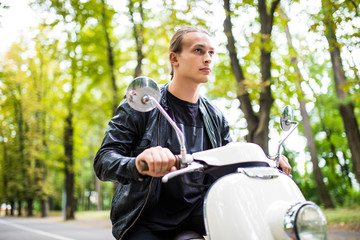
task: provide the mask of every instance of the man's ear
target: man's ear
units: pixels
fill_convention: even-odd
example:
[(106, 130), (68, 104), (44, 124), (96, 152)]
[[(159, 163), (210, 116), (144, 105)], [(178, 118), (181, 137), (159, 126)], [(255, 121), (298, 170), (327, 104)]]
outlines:
[(173, 52), (170, 52), (169, 55), (169, 60), (171, 64), (171, 65), (176, 66), (178, 65), (178, 62), (177, 55), (178, 57), (177, 53)]

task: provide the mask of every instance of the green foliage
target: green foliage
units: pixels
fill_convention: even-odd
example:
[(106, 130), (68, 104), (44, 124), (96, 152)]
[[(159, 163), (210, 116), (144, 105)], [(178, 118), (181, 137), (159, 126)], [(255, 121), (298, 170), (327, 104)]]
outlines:
[[(352, 171), (352, 164), (349, 151), (347, 147), (347, 141), (343, 126), (342, 120), (338, 112), (338, 107), (337, 100), (331, 86), (328, 91), (328, 95), (321, 95), (318, 99), (319, 107), (317, 107), (318, 115), (319, 115), (318, 122), (313, 125), (313, 130), (317, 140), (317, 150), (321, 154), (320, 158), (323, 163), (322, 171), (326, 179), (327, 184), (337, 205), (343, 206), (348, 199), (352, 190), (352, 177), (350, 176)], [(342, 181), (342, 185), (338, 183)]]
[[(77, 1), (61, 0), (39, 0), (32, 3), (34, 9), (52, 14), (51, 18), (45, 19), (33, 30), (30, 38), (21, 39), (13, 44), (0, 63), (0, 202), (23, 200), (31, 195), (35, 198), (37, 211), (41, 199), (51, 198), (54, 209), (61, 210), (64, 185), (65, 154), (63, 143), (64, 120), (70, 109), (73, 113), (74, 135), (74, 149), (75, 195), (79, 209), (95, 209), (95, 177), (92, 167), (94, 156), (101, 143), (107, 123), (112, 116), (113, 90), (108, 54), (108, 43), (105, 36), (105, 25), (113, 51), (116, 83), (120, 101), (128, 84), (132, 80), (136, 63), (136, 47), (127, 2), (111, 5), (98, 0)], [(298, 100), (303, 99), (307, 106), (324, 180), (337, 206), (350, 206), (360, 201), (353, 174), (353, 167), (342, 122), (338, 110), (338, 102), (332, 81), (331, 63), (327, 51), (327, 44), (322, 41), (325, 29), (322, 24), (323, 14), (313, 13), (312, 9), (304, 9), (298, 16), (292, 14), (290, 18), (310, 18), (302, 23), (307, 25), (315, 41), (299, 33), (294, 36), (296, 40), (295, 49), (288, 49), (284, 34), (285, 21), (291, 23), (292, 19), (284, 20), (275, 15), (275, 24), (271, 38), (264, 48), (272, 51), (272, 71), (271, 88), (275, 103), (271, 111), (271, 116), (277, 116), (284, 105), (298, 106)], [(226, 102), (226, 107), (230, 110), (238, 94), (236, 84), (225, 45), (223, 30), (210, 22), (222, 6), (211, 1), (149, 1), (142, 1), (144, 14), (143, 19), (135, 19), (136, 26), (144, 28), (142, 38), (144, 43), (143, 50), (142, 74), (150, 76), (158, 82), (163, 83), (169, 81), (168, 45), (171, 37), (177, 28), (184, 25), (201, 25), (207, 27), (220, 40), (217, 60), (214, 69), (214, 75), (208, 85), (206, 94), (215, 102), (220, 99)], [(243, 70), (251, 99), (257, 99), (261, 90), (260, 58), (261, 42), (259, 20), (256, 7), (253, 1), (232, 2), (234, 31), (239, 60)], [(344, 54), (345, 73), (349, 81), (342, 87), (349, 95), (348, 101), (353, 101), (358, 119), (360, 119), (360, 87), (358, 58), (355, 54), (359, 46), (359, 32), (356, 24), (359, 8), (348, 1), (336, 1), (330, 7), (334, 9), (337, 35)], [(303, 165), (295, 160), (302, 156), (289, 148), (284, 151), (293, 165), (293, 178), (308, 199), (321, 204), (308, 155)], [(105, 209), (110, 208), (113, 189), (112, 183), (101, 183), (102, 204)], [(230, 129), (242, 137), (247, 125), (239, 112), (240, 119), (236, 119)], [(303, 79), (299, 82), (294, 63), (290, 56), (298, 56)], [(134, 1), (134, 10), (139, 12), (140, 0)], [(253, 108), (257, 111), (259, 102), (253, 100)], [(301, 121), (299, 111), (295, 111), (296, 119)], [(296, 6), (302, 6), (296, 1), (291, 1)], [(270, 127), (278, 127), (276, 123), (272, 122)], [(290, 4), (285, 11), (291, 11)], [(303, 93), (299, 89), (300, 84), (303, 88)], [(224, 113), (232, 117), (233, 113)], [(303, 131), (300, 123), (300, 135)], [(20, 123), (20, 112), (23, 118)]]
[(236, 82), (233, 75), (232, 74), (231, 66), (230, 65), (230, 61), (227, 55), (223, 54), (219, 53), (221, 54), (218, 54), (219, 63), (214, 67), (215, 76), (214, 80), (210, 82), (207, 86), (208, 89), (207, 94), (209, 97), (214, 99), (217, 97), (221, 96), (226, 98), (230, 100), (236, 98)]

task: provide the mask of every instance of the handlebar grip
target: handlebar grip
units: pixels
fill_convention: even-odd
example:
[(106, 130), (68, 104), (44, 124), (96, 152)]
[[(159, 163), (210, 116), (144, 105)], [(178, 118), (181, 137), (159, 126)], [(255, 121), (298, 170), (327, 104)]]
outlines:
[(178, 171), (181, 167), (180, 163), (181, 161), (181, 157), (179, 155), (175, 155), (175, 164), (174, 165)]
[(141, 171), (141, 172), (148, 171), (149, 170), (148, 163), (147, 165), (146, 161), (142, 160), (138, 162), (139, 166), (139, 167)]
[[(138, 164), (139, 164), (139, 167), (141, 172), (148, 171), (149, 169), (147, 162), (143, 160), (140, 160)], [(177, 156), (175, 156), (176, 158), (174, 166), (179, 170), (180, 168), (180, 158)]]

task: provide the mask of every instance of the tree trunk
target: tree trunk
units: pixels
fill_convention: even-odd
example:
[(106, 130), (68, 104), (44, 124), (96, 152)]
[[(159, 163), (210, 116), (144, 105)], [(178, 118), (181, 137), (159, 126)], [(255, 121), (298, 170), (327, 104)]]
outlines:
[(41, 217), (48, 217), (49, 215), (50, 207), (49, 200), (48, 198), (46, 199), (41, 199)]
[(16, 89), (19, 95), (18, 99), (15, 97), (14, 107), (15, 111), (14, 115), (15, 117), (18, 128), (18, 133), (17, 133), (19, 145), (19, 151), (20, 157), (19, 162), (20, 170), (19, 174), (20, 176), (19, 181), (22, 186), (22, 191), (17, 188), (16, 190), (20, 208), (19, 215), (20, 217), (22, 213), (21, 210), (21, 201), (25, 199), (29, 193), (29, 189), (31, 188), (30, 183), (29, 175), (27, 171), (29, 163), (26, 158), (25, 153), (26, 144), (25, 143), (26, 139), (25, 126), (23, 114), (24, 114), (22, 98), (22, 89), (20, 84), (17, 84)]
[(22, 216), (22, 201), (20, 200), (18, 200), (18, 216)]
[(74, 171), (73, 150), (73, 135), (72, 112), (70, 112), (65, 120), (64, 133), (64, 139), (65, 159), (66, 157), (65, 164), (65, 189), (66, 193), (65, 216), (65, 220), (69, 220), (74, 219), (74, 211), (75, 213), (74, 204)]
[(21, 170), (22, 178), (26, 184), (27, 175), (26, 173), (27, 165), (25, 157), (25, 134), (24, 125), (23, 112), (21, 95), (22, 91), (22, 90), (19, 84), (18, 86), (18, 92), (20, 96), (15, 107), (15, 114), (17, 121), (18, 129), (19, 133), (17, 134), (19, 137), (19, 150), (20, 156)]
[[(142, 22), (138, 24), (137, 25), (134, 19), (134, 5), (133, 0), (129, 0), (128, 8), (129, 8), (130, 15), (130, 19), (133, 25), (133, 32), (136, 44), (137, 60), (137, 66), (136, 66), (134, 74), (134, 78), (140, 76), (142, 72), (142, 60), (144, 59), (144, 55), (142, 50), (144, 43), (144, 26), (143, 21), (144, 17), (142, 1), (139, 2), (139, 10), (140, 18)], [(139, 30), (137, 26), (139, 25)]]
[(111, 77), (112, 88), (113, 92), (113, 98), (112, 109), (114, 115), (119, 104), (118, 89), (117, 90), (115, 71), (114, 57), (112, 44), (111, 43), (107, 24), (106, 5), (105, 0), (102, 0), (102, 21), (104, 32), (104, 33), (106, 40), (107, 53), (109, 69), (109, 73)]
[[(307, 140), (308, 148), (310, 153), (311, 159), (313, 166), (313, 173), (317, 187), (318, 192), (321, 200), (326, 208), (334, 208), (335, 206), (332, 200), (328, 189), (323, 180), (323, 175), (319, 166), (318, 156), (315, 141), (311, 127), (308, 114), (306, 110), (304, 96), (303, 91), (301, 87), (301, 83), (303, 80), (298, 64), (298, 60), (295, 54), (294, 56), (290, 56), (292, 64), (295, 70), (297, 78), (297, 89), (298, 89), (297, 93), (300, 106), (300, 110), (302, 118), (302, 122), (305, 136)], [(288, 25), (286, 22), (285, 29), (289, 51), (290, 52), (295, 52), (292, 42), (292, 38), (289, 30)], [(280, 16), (287, 22), (288, 20), (280, 7)]]
[[(3, 192), (0, 194), (2, 194), (6, 204), (5, 212), (6, 210), (6, 217), (8, 214), (7, 205), (9, 200), (7, 191), (9, 190), (8, 187), (8, 175), (5, 171), (10, 169), (8, 164), (9, 158), (8, 160), (7, 147), (7, 143), (3, 140), (0, 142), (2, 143), (3, 155), (3, 162), (1, 171), (2, 173), (2, 178)], [(1, 140), (2, 139), (4, 139), (2, 130), (0, 125)]]
[[(63, 142), (65, 157), (64, 165), (65, 179), (65, 196), (66, 194), (65, 203), (65, 220), (71, 220), (75, 218), (75, 203), (74, 194), (75, 184), (74, 161), (74, 136), (73, 113), (73, 100), (75, 95), (76, 83), (78, 67), (77, 65), (78, 63), (75, 52), (76, 46), (74, 45), (71, 50), (74, 54), (73, 57), (70, 57), (71, 63), (71, 89), (68, 96), (66, 104), (67, 110), (67, 115), (64, 121), (64, 125)], [(69, 39), (71, 39), (69, 31), (68, 33)]]
[(10, 200), (10, 208), (11, 206), (10, 214), (11, 216), (15, 216), (15, 201), (14, 200)]
[(237, 97), (240, 102), (240, 108), (244, 114), (248, 125), (247, 127), (249, 132), (247, 137), (247, 141), (250, 142), (252, 141), (252, 137), (257, 127), (258, 123), (258, 118), (255, 114), (252, 107), (249, 93), (248, 92), (244, 74), (243, 73), (242, 68), (237, 57), (237, 52), (236, 50), (234, 37), (232, 31), (231, 15), (230, 6), (230, 0), (224, 0), (224, 8), (226, 13), (226, 17), (224, 21), (224, 32), (228, 40), (227, 44), (227, 48), (229, 52), (229, 56), (231, 61), (231, 65), (233, 73), (237, 82)]
[(324, 205), (325, 208), (335, 208), (335, 206), (332, 200), (329, 192), (328, 189), (323, 180), (323, 175), (319, 166), (318, 158), (315, 141), (312, 130), (310, 124), (309, 117), (306, 111), (305, 105), (305, 101), (303, 100), (299, 100), (302, 119), (303, 129), (304, 127), (304, 133), (307, 139), (309, 152), (310, 152), (311, 159), (313, 166), (313, 173), (317, 187), (318, 192), (321, 200)]
[(281, 0), (276, 0), (272, 2), (270, 12), (268, 13), (265, 0), (258, 0), (258, 9), (260, 17), (261, 31), (261, 65), (262, 83), (260, 87), (260, 97), (259, 101), (260, 107), (258, 114), (256, 115), (253, 110), (244, 75), (237, 56), (234, 37), (232, 33), (231, 13), (230, 6), (230, 0), (224, 0), (224, 8), (226, 13), (226, 17), (224, 23), (224, 32), (228, 39), (227, 48), (229, 52), (231, 62), (231, 66), (237, 83), (237, 93), (240, 104), (240, 108), (244, 114), (248, 125), (248, 132), (247, 141), (256, 143), (261, 147), (267, 155), (269, 151), (268, 148), (270, 111), (274, 100), (271, 93), (271, 52), (266, 49), (265, 45), (270, 43), (274, 11)]
[(10, 203), (6, 202), (5, 215), (6, 216), (10, 216), (9, 209), (8, 208), (8, 204)]
[(346, 83), (346, 78), (342, 64), (342, 61), (340, 51), (340, 45), (337, 40), (335, 32), (336, 24), (333, 19), (332, 14), (331, 3), (327, 0), (322, 0), (322, 8), (324, 12), (324, 16), (323, 21), (325, 25), (325, 35), (329, 44), (329, 50), (332, 64), (334, 79), (336, 90), (337, 95), (339, 100), (339, 109), (343, 122), (347, 138), (350, 151), (352, 155), (352, 159), (353, 167), (356, 179), (360, 184), (360, 135), (359, 128), (356, 117), (354, 111), (354, 106), (352, 102), (348, 97), (348, 93), (343, 90), (343, 87)]
[[(50, 200), (49, 195), (45, 192), (43, 190), (42, 194), (41, 205), (41, 216), (43, 217), (47, 217), (49, 216), (50, 208)], [(42, 123), (43, 121), (42, 128), (42, 146), (44, 150), (46, 158), (47, 157), (49, 157), (49, 148), (47, 143), (46, 126), (46, 111), (43, 111), (42, 118)], [(45, 184), (47, 180), (48, 170), (45, 163), (42, 163), (45, 165), (43, 171), (42, 182)]]
[[(111, 77), (111, 81), (113, 93), (112, 112), (113, 116), (114, 115), (116, 111), (119, 104), (118, 88), (117, 88), (115, 72), (115, 64), (114, 59), (113, 48), (111, 43), (109, 34), (108, 30), (107, 21), (106, 8), (106, 4), (105, 0), (102, 0), (102, 22), (107, 45), (108, 64), (109, 66), (109, 73)], [(113, 187), (114, 191), (115, 192), (117, 185), (117, 183), (113, 183)]]
[(34, 216), (33, 211), (33, 199), (31, 198), (29, 199), (27, 199), (27, 216), (30, 217)]
[(359, 128), (352, 104), (340, 104), (340, 111), (343, 121), (350, 151), (352, 155), (352, 159), (353, 167), (357, 181), (360, 183), (360, 137)]
[(266, 4), (266, 0), (258, 0), (258, 9), (260, 17), (261, 29), (261, 61), (262, 87), (260, 95), (259, 125), (255, 133), (254, 138), (254, 142), (257, 143), (265, 149), (268, 149), (268, 137), (269, 129), (268, 127), (270, 119), (270, 111), (274, 100), (271, 93), (271, 51), (267, 51), (266, 45), (271, 44), (271, 35), (273, 24), (274, 13), (276, 9), (279, 4), (280, 0), (272, 0), (271, 5), (270, 12), (268, 13)]

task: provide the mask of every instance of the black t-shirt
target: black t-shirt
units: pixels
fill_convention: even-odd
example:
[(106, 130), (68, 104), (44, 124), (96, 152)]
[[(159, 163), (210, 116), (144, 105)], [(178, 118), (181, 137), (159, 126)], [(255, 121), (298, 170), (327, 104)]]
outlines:
[[(187, 185), (182, 182), (181, 175), (172, 179), (167, 183), (161, 183), (160, 189), (156, 189), (157, 193), (157, 199), (150, 200), (140, 219), (141, 224), (145, 224), (151, 229), (155, 231), (160, 230), (170, 230), (174, 229), (192, 217), (197, 215), (198, 219), (202, 219), (203, 211), (203, 204), (204, 198), (207, 188), (203, 187), (194, 187)], [(203, 119), (199, 109), (199, 103), (190, 103), (177, 98), (168, 91), (166, 98), (167, 104), (169, 106), (168, 113), (176, 123), (179, 128), (183, 131), (185, 139), (185, 143), (188, 153), (192, 153), (212, 148), (211, 144), (205, 129)], [(198, 172), (190, 173), (184, 175), (185, 181), (199, 184), (203, 183), (207, 184), (211, 182), (211, 178), (203, 173)], [(175, 152), (171, 149), (178, 149), (178, 146), (170, 146), (164, 146)], [(175, 133), (170, 139), (178, 136)], [(174, 139), (168, 142), (176, 143)]]

